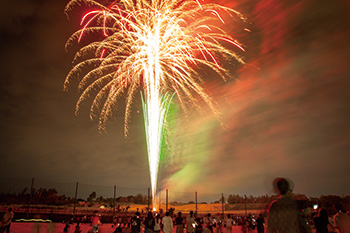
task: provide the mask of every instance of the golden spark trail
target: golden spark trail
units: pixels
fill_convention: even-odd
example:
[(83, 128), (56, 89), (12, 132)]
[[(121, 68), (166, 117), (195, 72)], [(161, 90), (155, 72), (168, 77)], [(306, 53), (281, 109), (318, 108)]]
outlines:
[[(147, 146), (151, 181), (153, 202), (155, 199), (163, 126), (169, 100), (176, 93), (184, 110), (200, 108), (200, 100), (204, 100), (215, 113), (216, 111), (213, 102), (200, 85), (202, 81), (196, 69), (206, 67), (216, 72), (221, 78), (226, 79), (229, 75), (228, 71), (219, 65), (218, 56), (224, 59), (233, 59), (245, 63), (234, 50), (244, 50), (242, 45), (218, 26), (224, 23), (223, 17), (219, 16), (221, 12), (233, 17), (244, 19), (239, 13), (229, 8), (214, 3), (202, 4), (197, 0), (116, 0), (107, 7), (94, 0), (70, 0), (65, 9), (65, 14), (83, 3), (93, 9), (84, 15), (81, 21), (82, 28), (73, 34), (66, 43), (66, 48), (76, 42), (82, 41), (86, 35), (99, 36), (95, 40), (79, 49), (73, 60), (74, 64), (65, 81), (63, 88), (67, 89), (72, 79), (81, 76), (78, 88), (82, 93), (76, 104), (76, 112), (78, 112), (83, 101), (87, 98), (94, 96), (90, 111), (90, 118), (99, 117), (99, 130), (104, 130), (107, 122), (111, 117), (118, 101), (121, 96), (126, 96), (126, 107), (124, 125), (125, 136), (127, 136), (131, 107), (135, 95), (141, 88), (142, 93)], [(230, 50), (220, 43), (225, 42), (233, 45)]]

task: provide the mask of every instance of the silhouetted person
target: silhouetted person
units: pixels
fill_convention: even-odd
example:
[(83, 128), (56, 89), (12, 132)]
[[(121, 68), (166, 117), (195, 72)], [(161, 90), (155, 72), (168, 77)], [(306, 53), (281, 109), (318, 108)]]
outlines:
[(283, 178), (276, 179), (276, 184), (280, 197), (276, 200), (271, 203), (269, 209), (267, 232), (270, 233), (278, 232), (279, 233), (301, 233), (299, 218), (299, 210), (297, 201), (292, 197), (290, 195), (290, 189), (289, 184), (287, 180)]
[(195, 233), (203, 233), (203, 227), (201, 221), (201, 219), (199, 218), (195, 218)]
[(91, 219), (92, 231), (94, 233), (98, 232), (99, 226), (101, 224), (100, 219), (101, 217), (98, 213), (98, 211), (94, 211), (94, 213)]
[(323, 209), (322, 208), (319, 214), (319, 215), (314, 218), (314, 222), (316, 230), (316, 233), (328, 233), (329, 231), (329, 220), (327, 210)]
[(74, 233), (81, 233), (82, 231), (80, 227), (80, 224), (78, 223), (77, 222)]
[(8, 233), (10, 232), (10, 228), (12, 220), (14, 216), (13, 211), (12, 213), (12, 208), (10, 208), (9, 207), (8, 212), (6, 212), (3, 216), (1, 220), (1, 229), (0, 227), (1, 232), (5, 232)]
[(213, 233), (213, 220), (210, 213), (206, 216), (208, 217), (205, 217), (204, 222), (206, 228), (207, 228)]
[(141, 231), (141, 223), (140, 214), (139, 212), (135, 212), (135, 214), (131, 219), (131, 233), (140, 233)]
[(149, 211), (147, 216), (144, 222), (145, 227), (147, 231), (147, 233), (153, 233), (154, 230), (155, 220), (153, 216), (153, 213), (150, 211)]
[(175, 219), (176, 229), (176, 233), (183, 233), (183, 220), (182, 213), (180, 212), (178, 212), (178, 215)]
[(257, 223), (257, 232), (260, 233), (264, 233), (265, 231), (265, 222), (264, 218), (260, 212), (259, 216), (256, 221)]
[(187, 229), (187, 233), (193, 233), (194, 231), (195, 218), (193, 214), (193, 211), (190, 211), (190, 215), (186, 217), (186, 223)]
[(69, 230), (70, 226), (70, 222), (66, 222), (65, 226), (63, 230), (64, 233), (67, 233)]
[(122, 225), (121, 223), (117, 223), (116, 226), (116, 228), (114, 232), (112, 233), (119, 233), (123, 232)]

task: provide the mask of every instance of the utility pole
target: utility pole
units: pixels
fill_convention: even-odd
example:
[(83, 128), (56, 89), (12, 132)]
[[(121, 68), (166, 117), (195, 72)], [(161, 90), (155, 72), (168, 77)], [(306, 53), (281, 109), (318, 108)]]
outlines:
[(29, 219), (29, 213), (30, 207), (32, 200), (33, 191), (34, 183), (34, 178), (32, 178), (31, 186), (30, 193), (30, 197), (28, 205), (26, 218)]
[(195, 203), (196, 213), (196, 217), (198, 212), (197, 199), (197, 191), (195, 191)]
[(221, 197), (222, 201), (222, 214), (224, 218), (224, 196), (222, 192), (222, 199)]
[(244, 195), (245, 199), (245, 215), (247, 218), (247, 199), (246, 195)]
[(116, 185), (114, 185), (114, 189), (113, 204), (113, 219), (115, 215), (115, 211), (116, 199)]
[(75, 199), (74, 197), (73, 215), (73, 222), (75, 220), (75, 216), (76, 204), (77, 200), (78, 186), (78, 182), (76, 182)]
[(166, 189), (166, 213), (168, 210), (168, 189)]

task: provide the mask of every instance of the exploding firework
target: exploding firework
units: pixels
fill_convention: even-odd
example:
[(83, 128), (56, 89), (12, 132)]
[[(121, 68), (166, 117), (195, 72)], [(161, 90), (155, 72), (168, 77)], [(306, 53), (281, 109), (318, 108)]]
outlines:
[[(82, 102), (87, 98), (94, 95), (90, 110), (90, 118), (99, 117), (99, 130), (104, 130), (106, 123), (110, 118), (121, 96), (126, 96), (126, 105), (124, 125), (125, 136), (128, 134), (128, 123), (134, 96), (141, 90), (151, 182), (153, 200), (155, 200), (160, 151), (164, 122), (168, 106), (173, 96), (177, 96), (179, 102), (185, 111), (191, 108), (200, 108), (201, 99), (216, 113), (214, 104), (210, 97), (201, 86), (202, 80), (196, 69), (206, 67), (216, 72), (221, 78), (226, 79), (229, 75), (228, 71), (218, 64), (217, 57), (236, 60), (243, 64), (242, 58), (234, 51), (245, 50), (240, 43), (218, 26), (225, 23), (219, 12), (240, 19), (244, 18), (237, 12), (227, 7), (212, 3), (202, 4), (197, 0), (123, 0), (115, 1), (108, 6), (92, 0), (70, 0), (65, 9), (66, 13), (82, 3), (94, 9), (84, 15), (81, 21), (82, 28), (74, 33), (67, 41), (66, 48), (76, 42), (80, 42), (85, 35), (99, 33), (100, 37), (80, 49), (76, 54), (73, 61), (74, 66), (67, 76), (63, 87), (67, 89), (71, 80), (82, 75), (78, 88), (82, 93), (76, 104), (76, 112), (78, 112)], [(226, 48), (223, 44), (232, 44), (231, 49)]]

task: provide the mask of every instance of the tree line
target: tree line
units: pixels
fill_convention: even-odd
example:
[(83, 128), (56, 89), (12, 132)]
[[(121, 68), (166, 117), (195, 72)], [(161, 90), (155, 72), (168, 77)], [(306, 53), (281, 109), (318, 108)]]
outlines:
[[(152, 201), (148, 195), (137, 194), (124, 197), (121, 196), (116, 198), (105, 198), (102, 196), (98, 196), (94, 190), (86, 199), (79, 198), (76, 200), (73, 198), (58, 194), (57, 190), (53, 188), (46, 189), (46, 188), (33, 189), (31, 195), (27, 187), (25, 189), (17, 193), (6, 193), (4, 192), (0, 193), (0, 205), (22, 204), (24, 205), (29, 203), (40, 205), (54, 205), (56, 206), (71, 205), (75, 203), (79, 206), (92, 206), (96, 204), (103, 204), (110, 207), (123, 203), (145, 204), (152, 203)], [(339, 203), (343, 205), (346, 209), (350, 209), (350, 196), (324, 195), (317, 197), (308, 197), (303, 194), (293, 194), (295, 199), (304, 201), (309, 207), (315, 204), (327, 208), (331, 208), (334, 204)], [(224, 203), (225, 205), (246, 204), (270, 203), (278, 197), (275, 195), (250, 196), (234, 194), (229, 194), (226, 198), (222, 197), (216, 201), (210, 203)], [(171, 201), (170, 205), (195, 204), (195, 202), (191, 201), (186, 203)], [(211, 204), (207, 202), (201, 202), (198, 204)]]

